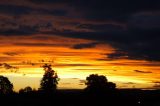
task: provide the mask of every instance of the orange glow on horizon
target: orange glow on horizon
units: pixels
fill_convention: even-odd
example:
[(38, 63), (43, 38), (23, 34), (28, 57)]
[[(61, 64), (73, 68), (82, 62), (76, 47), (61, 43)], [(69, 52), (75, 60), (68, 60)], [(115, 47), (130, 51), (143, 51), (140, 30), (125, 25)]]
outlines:
[[(94, 73), (106, 75), (109, 81), (113, 81), (119, 83), (127, 83), (129, 82), (136, 83), (135, 86), (143, 88), (148, 87), (152, 87), (154, 81), (159, 81), (160, 74), (159, 70), (160, 70), (159, 62), (150, 62), (142, 60), (128, 60), (130, 59), (107, 60), (107, 54), (114, 52), (114, 48), (110, 47), (109, 45), (103, 44), (99, 44), (93, 48), (75, 49), (74, 50), (73, 45), (93, 42), (95, 41), (88, 40), (65, 38), (66, 37), (46, 36), (45, 40), (35, 38), (43, 37), (43, 35), (36, 35), (30, 36), (25, 37), (15, 36), (11, 39), (7, 39), (7, 37), (1, 36), (0, 41), (5, 43), (1, 44), (0, 55), (1, 58), (0, 63), (6, 63), (12, 66), (18, 67), (18, 71), (14, 72), (14, 70), (10, 69), (6, 69), (3, 67), (1, 67), (1, 75), (9, 76), (10, 79), (14, 82), (21, 77), (25, 81), (29, 81), (30, 86), (37, 88), (39, 83), (40, 78), (42, 77), (44, 72), (41, 66), (45, 63), (52, 64), (54, 69), (58, 74), (58, 75), (62, 80), (59, 88), (73, 88), (83, 88), (84, 86), (74, 84), (67, 85), (63, 84), (64, 80), (62, 79), (68, 79), (68, 81), (74, 82), (74, 80), (70, 80), (75, 78), (84, 80), (89, 74), (96, 74)], [(23, 82), (18, 82), (20, 83), (16, 85), (15, 89), (17, 89), (24, 86)], [(36, 86), (31, 80), (27, 80), (30, 78), (37, 78)], [(133, 71), (138, 70), (145, 71), (140, 73)], [(119, 87), (124, 87), (123, 84), (120, 84)], [(133, 87), (130, 85), (125, 85), (128, 87)], [(22, 40), (16, 40), (20, 38)], [(76, 79), (75, 82), (79, 82)], [(141, 83), (143, 85), (137, 85)]]

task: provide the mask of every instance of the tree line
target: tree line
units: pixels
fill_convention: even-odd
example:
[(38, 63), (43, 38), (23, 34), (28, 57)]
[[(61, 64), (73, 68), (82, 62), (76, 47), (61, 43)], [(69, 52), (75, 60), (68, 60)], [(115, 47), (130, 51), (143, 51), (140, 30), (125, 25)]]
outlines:
[[(105, 76), (104, 75), (92, 74), (87, 77), (86, 76), (86, 81), (85, 83), (87, 86), (84, 90), (88, 92), (92, 92), (97, 93), (102, 92), (111, 91), (116, 89), (116, 84), (112, 82), (109, 82)], [(55, 92), (57, 89), (58, 82), (59, 80), (57, 73), (53, 70), (51, 65), (47, 64), (46, 64), (42, 66), (44, 70), (44, 74), (40, 82), (40, 88), (39, 86), (38, 91), (47, 92), (47, 93), (51, 92)], [(0, 77), (0, 94), (8, 94), (13, 93), (13, 85), (9, 80), (7, 77), (1, 76)], [(29, 92), (36, 91), (36, 89), (32, 89), (32, 88), (28, 86), (24, 88), (19, 90), (19, 93), (25, 93)]]

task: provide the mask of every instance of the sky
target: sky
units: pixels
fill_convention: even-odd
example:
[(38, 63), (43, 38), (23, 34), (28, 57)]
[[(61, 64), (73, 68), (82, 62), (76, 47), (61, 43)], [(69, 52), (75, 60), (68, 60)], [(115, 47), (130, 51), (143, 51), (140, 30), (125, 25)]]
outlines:
[(1, 0), (0, 3), (0, 75), (6, 76), (14, 85), (14, 90), (18, 91), (21, 88), (28, 86), (38, 89), (40, 81), (43, 76), (44, 72), (43, 68), (41, 66), (44, 64), (52, 64), (52, 68), (57, 72), (60, 79), (58, 86), (58, 89), (82, 89), (86, 87), (84, 83), (86, 77), (93, 74), (105, 75), (109, 81), (115, 82), (118, 88), (133, 88), (156, 89), (160, 89), (160, 9), (160, 1), (158, 0), (151, 1), (151, 0), (105, 0)]

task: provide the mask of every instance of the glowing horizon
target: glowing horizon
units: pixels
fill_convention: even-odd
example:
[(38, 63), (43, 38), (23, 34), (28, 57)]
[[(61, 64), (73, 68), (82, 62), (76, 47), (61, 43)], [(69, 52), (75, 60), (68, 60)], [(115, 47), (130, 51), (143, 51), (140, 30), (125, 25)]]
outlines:
[[(57, 71), (59, 76), (62, 80), (60, 81), (59, 88), (74, 88), (76, 89), (85, 87), (84, 83), (79, 83), (91, 74), (96, 74), (105, 75), (109, 81), (112, 81), (116, 83), (118, 88), (133, 88), (160, 89), (160, 35), (160, 20), (159, 22), (160, 16), (159, 7), (158, 3), (154, 2), (135, 1), (131, 2), (121, 1), (110, 1), (104, 0), (100, 1), (90, 0), (77, 0), (79, 1), (71, 0), (68, 1), (64, 0), (17, 0), (1, 0), (0, 3), (0, 75), (4, 75), (10, 78), (11, 82), (13, 82), (16, 90), (29, 86), (36, 88), (38, 88), (40, 79), (43, 75), (42, 64), (51, 64), (56, 72)], [(147, 8), (151, 6), (153, 8)]]
[[(114, 52), (114, 48), (108, 45), (102, 43), (93, 48), (80, 49), (76, 49), (72, 48), (73, 44), (82, 43), (94, 42), (95, 41), (87, 40), (79, 39), (79, 40), (62, 37), (58, 37), (50, 36), (44, 40), (37, 40), (36, 38), (45, 36), (43, 35), (33, 35), (35, 36), (23, 37), (14, 37), (14, 39), (21, 39), (20, 41), (16, 41), (16, 44), (23, 42), (21, 45), (14, 45), (15, 40), (9, 42), (5, 41), (8, 38), (3, 36), (3, 41), (7, 42), (7, 46), (3, 44), (0, 56), (5, 58), (1, 60), (1, 75), (11, 76), (15, 78), (21, 77), (26, 77), (31, 78), (29, 77), (40, 79), (43, 75), (43, 70), (41, 66), (44, 64), (52, 64), (54, 70), (57, 71), (58, 75), (61, 79), (71, 79), (74, 84), (69, 86), (72, 88), (83, 88), (85, 87), (84, 83), (79, 86), (79, 82), (77, 85), (73, 82), (78, 82), (79, 81), (74, 81), (73, 78), (81, 80), (85, 80), (84, 79), (91, 74), (96, 74), (105, 75), (109, 81), (117, 82), (118, 87), (123, 88), (133, 88), (133, 86), (137, 88), (152, 88), (155, 82), (159, 80), (159, 71), (160, 67), (158, 66), (159, 62), (151, 62), (143, 60), (135, 60), (125, 59), (111, 60), (106, 58), (108, 57), (104, 55)], [(36, 86), (38, 89), (39, 83), (38, 80), (35, 85), (29, 79), (30, 83), (29, 86)], [(6, 63), (12, 67), (8, 69), (3, 64)], [(60, 88), (63, 88), (63, 81), (61, 81)], [(21, 87), (15, 87), (17, 91)], [(67, 40), (73, 42), (63, 42)], [(48, 42), (52, 43), (51, 47)], [(17, 69), (12, 68), (13, 67), (17, 67)], [(10, 80), (14, 82), (15, 79)], [(21, 88), (25, 87), (24, 84)], [(128, 86), (127, 83), (131, 83)], [(10, 46), (8, 49), (8, 44)], [(123, 83), (125, 84), (118, 84)], [(24, 82), (19, 82), (22, 83)]]

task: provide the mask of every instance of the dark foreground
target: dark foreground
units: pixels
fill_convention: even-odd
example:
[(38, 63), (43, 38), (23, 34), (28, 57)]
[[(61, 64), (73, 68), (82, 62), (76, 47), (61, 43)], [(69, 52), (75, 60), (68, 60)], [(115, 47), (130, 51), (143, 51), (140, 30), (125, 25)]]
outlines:
[(24, 93), (18, 94), (16, 93), (8, 95), (0, 95), (0, 106), (24, 106), (160, 106), (160, 90), (135, 90), (131, 89), (133, 90), (117, 90), (113, 92), (101, 93), (91, 93), (85, 92), (82, 90), (58, 90), (57, 92), (53, 93), (35, 92)]

